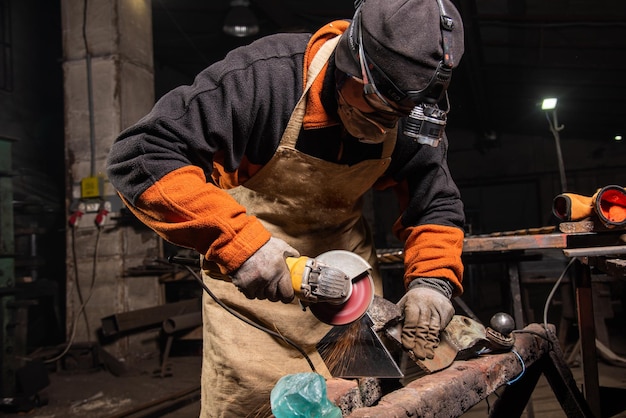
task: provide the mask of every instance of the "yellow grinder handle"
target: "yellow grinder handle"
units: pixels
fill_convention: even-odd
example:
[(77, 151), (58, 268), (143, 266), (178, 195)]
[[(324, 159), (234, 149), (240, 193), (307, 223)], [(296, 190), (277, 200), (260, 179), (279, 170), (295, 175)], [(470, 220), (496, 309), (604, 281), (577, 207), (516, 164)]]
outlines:
[[(296, 295), (301, 295), (301, 291), (302, 281), (307, 261), (308, 261), (310, 257), (303, 256), (299, 257), (287, 257), (286, 262), (291, 275), (292, 285)], [(231, 282), (232, 278), (227, 274), (221, 272), (219, 265), (210, 261), (205, 260), (202, 267), (212, 278), (221, 280)]]
[(302, 281), (307, 261), (308, 261), (310, 257), (302, 256), (300, 257), (287, 257), (286, 262), (290, 272), (291, 276), (292, 284), (293, 288), (297, 295), (301, 294)]

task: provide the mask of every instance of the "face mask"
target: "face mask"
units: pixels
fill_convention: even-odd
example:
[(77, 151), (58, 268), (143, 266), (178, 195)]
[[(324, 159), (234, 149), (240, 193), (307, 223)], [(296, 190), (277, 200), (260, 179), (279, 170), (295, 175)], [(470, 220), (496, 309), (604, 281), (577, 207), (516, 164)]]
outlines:
[(394, 126), (387, 128), (367, 116), (358, 109), (347, 104), (340, 92), (338, 95), (338, 114), (346, 130), (361, 142), (371, 144), (377, 144), (381, 143), (387, 138), (388, 130), (396, 126), (394, 122)]

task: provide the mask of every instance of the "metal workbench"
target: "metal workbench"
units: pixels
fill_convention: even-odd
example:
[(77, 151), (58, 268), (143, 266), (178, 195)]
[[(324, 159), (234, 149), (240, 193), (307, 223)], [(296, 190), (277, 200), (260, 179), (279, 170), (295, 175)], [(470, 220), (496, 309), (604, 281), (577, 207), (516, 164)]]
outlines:
[[(353, 409), (343, 416), (351, 418), (384, 417), (459, 417), (479, 402), (485, 399), (499, 388), (505, 387), (500, 393), (489, 414), (491, 418), (521, 417), (540, 376), (544, 375), (566, 415), (570, 418), (589, 418), (594, 416), (582, 395), (578, 390), (571, 372), (564, 362), (558, 344), (552, 344), (541, 324), (530, 324), (522, 330), (516, 331), (514, 349), (510, 351), (494, 354), (487, 354), (463, 361), (456, 361), (448, 368), (419, 378), (409, 383), (402, 388), (385, 395), (372, 406)], [(329, 395), (335, 393), (334, 386), (341, 386), (332, 380), (329, 383)], [(339, 399), (331, 399), (338, 405), (343, 405)], [(549, 330), (554, 333), (554, 326)]]
[[(600, 392), (597, 361), (596, 335), (591, 286), (591, 269), (595, 268), (614, 277), (622, 279), (626, 277), (626, 228), (606, 228), (594, 221), (561, 223), (558, 227), (551, 227), (514, 231), (477, 236), (468, 236), (464, 239), (463, 256), (465, 264), (502, 260), (507, 260), (509, 280), (513, 309), (513, 315), (518, 328), (524, 325), (518, 261), (523, 261), (527, 253), (545, 250), (562, 250), (564, 255), (572, 260), (573, 274), (576, 296), (576, 309), (581, 351), (585, 398), (594, 416), (601, 417)], [(402, 250), (382, 250), (378, 253), (381, 264), (398, 263), (403, 260)]]
[[(598, 268), (603, 272), (618, 278), (624, 278), (626, 269), (626, 228), (607, 229), (600, 227), (593, 221), (577, 223), (566, 223), (559, 225), (558, 232), (543, 234), (532, 233), (524, 235), (520, 230), (518, 234), (504, 234), (476, 237), (467, 237), (464, 241), (463, 255), (468, 256), (475, 254), (537, 251), (538, 250), (561, 249), (566, 257), (573, 259), (573, 275), (576, 294), (576, 309), (581, 351), (584, 385), (584, 395), (595, 416), (601, 416), (600, 391), (597, 361), (596, 336), (591, 285), (591, 268)], [(509, 270), (509, 277), (513, 302), (515, 320), (518, 325), (523, 325), (522, 306), (520, 293), (519, 272), (513, 265)]]

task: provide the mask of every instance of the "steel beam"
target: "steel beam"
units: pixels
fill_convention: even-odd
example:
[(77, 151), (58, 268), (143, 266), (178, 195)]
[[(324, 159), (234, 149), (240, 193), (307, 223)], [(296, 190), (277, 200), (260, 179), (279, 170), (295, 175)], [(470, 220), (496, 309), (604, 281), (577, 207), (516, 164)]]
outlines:
[(107, 337), (115, 336), (115, 335), (140, 329), (160, 327), (164, 321), (172, 317), (201, 311), (201, 302), (199, 298), (195, 298), (178, 302), (170, 303), (159, 306), (127, 312), (118, 313), (101, 319), (102, 329), (103, 335)]

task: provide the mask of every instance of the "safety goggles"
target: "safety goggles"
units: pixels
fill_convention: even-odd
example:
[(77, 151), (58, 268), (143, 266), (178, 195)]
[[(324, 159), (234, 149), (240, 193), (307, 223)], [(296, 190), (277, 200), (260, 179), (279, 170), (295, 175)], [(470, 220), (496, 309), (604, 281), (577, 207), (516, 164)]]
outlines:
[(361, 11), (357, 10), (350, 31), (350, 46), (354, 56), (358, 60), (364, 85), (364, 91), (367, 101), (376, 108), (391, 113), (399, 113), (404, 116), (408, 115), (413, 107), (422, 103), (436, 104), (444, 98), (451, 78), (452, 67), (445, 58), (441, 61), (425, 88), (420, 90), (404, 91), (394, 84), (382, 70), (372, 61), (368, 59), (364, 49), (362, 32)]
[(367, 61), (363, 46), (361, 26), (360, 24), (361, 18), (358, 12), (358, 59), (361, 70), (361, 80), (363, 83), (363, 87), (364, 97), (367, 103), (373, 108), (379, 111), (392, 115), (397, 115), (398, 117), (407, 116), (414, 105), (403, 108), (394, 107), (380, 92), (373, 81), (372, 75), (369, 69), (369, 64)]

